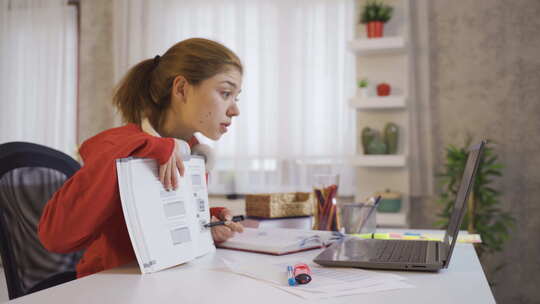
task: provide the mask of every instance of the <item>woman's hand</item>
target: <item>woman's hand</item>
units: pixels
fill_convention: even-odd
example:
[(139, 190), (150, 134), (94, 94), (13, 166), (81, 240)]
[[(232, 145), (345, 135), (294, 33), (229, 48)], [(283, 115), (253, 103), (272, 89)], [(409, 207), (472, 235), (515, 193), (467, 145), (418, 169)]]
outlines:
[(243, 232), (243, 228), (242, 224), (236, 222), (232, 222), (232, 215), (229, 209), (225, 208), (219, 213), (218, 218), (212, 215), (211, 221), (213, 222), (222, 220), (227, 222), (223, 225), (215, 226), (211, 228), (212, 237), (216, 243), (221, 243), (234, 236), (235, 232)]
[(159, 178), (165, 189), (169, 191), (172, 190), (176, 190), (178, 186), (178, 178), (176, 174), (177, 170), (179, 172), (180, 176), (184, 177), (184, 166), (179, 147), (178, 143), (175, 139), (175, 144), (173, 152), (167, 162), (159, 167)]

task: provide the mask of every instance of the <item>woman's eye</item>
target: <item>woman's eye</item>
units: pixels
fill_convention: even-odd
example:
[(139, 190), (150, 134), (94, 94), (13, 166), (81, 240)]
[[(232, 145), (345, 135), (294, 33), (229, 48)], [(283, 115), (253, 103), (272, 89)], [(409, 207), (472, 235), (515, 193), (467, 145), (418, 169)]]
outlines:
[(229, 98), (231, 94), (231, 92), (223, 92), (222, 95), (224, 98)]

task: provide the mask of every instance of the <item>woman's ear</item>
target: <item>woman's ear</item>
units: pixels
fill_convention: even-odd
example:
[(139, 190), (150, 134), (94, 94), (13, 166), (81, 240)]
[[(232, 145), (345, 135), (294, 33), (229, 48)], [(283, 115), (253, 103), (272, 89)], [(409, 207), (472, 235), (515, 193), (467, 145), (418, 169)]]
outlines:
[(186, 101), (186, 97), (187, 87), (188, 83), (184, 76), (180, 75), (179, 75), (174, 78), (172, 88), (171, 96), (184, 102)]

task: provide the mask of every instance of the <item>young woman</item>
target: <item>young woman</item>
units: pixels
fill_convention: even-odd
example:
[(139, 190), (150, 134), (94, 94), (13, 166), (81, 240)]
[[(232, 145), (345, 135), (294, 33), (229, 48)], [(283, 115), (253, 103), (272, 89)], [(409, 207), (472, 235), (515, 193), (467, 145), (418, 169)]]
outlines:
[[(153, 158), (159, 162), (159, 178), (167, 190), (175, 189), (178, 183), (176, 171), (183, 175), (184, 168), (180, 155), (193, 149), (206, 153), (206, 159), (210, 161), (209, 149), (198, 143), (193, 133), (198, 132), (216, 141), (227, 131), (233, 117), (238, 116), (237, 97), (241, 90), (243, 67), (238, 57), (223, 45), (210, 40), (195, 38), (182, 41), (171, 47), (164, 55), (142, 61), (131, 69), (117, 87), (113, 100), (114, 105), (118, 108), (127, 124), (121, 127), (107, 130), (85, 141), (79, 150), (85, 165), (59, 189), (45, 206), (37, 232), (44, 247), (53, 252), (66, 253), (86, 249), (77, 267), (77, 278), (134, 261), (135, 257), (123, 217), (116, 174), (115, 159), (131, 156)], [(214, 241), (221, 242), (242, 231), (241, 224), (231, 222), (227, 225), (212, 227)], [(230, 220), (231, 214), (227, 208), (211, 208), (212, 220)]]

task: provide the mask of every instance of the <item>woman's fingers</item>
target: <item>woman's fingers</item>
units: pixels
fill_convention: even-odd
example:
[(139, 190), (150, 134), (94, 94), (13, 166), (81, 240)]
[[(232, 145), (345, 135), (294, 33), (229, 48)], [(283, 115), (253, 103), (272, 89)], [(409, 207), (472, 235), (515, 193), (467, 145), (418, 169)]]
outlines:
[(181, 155), (177, 152), (179, 151), (178, 144), (176, 144), (169, 160), (164, 164), (159, 167), (159, 177), (160, 181), (163, 185), (166, 190), (176, 190), (179, 185), (179, 178), (176, 174), (177, 170), (180, 176), (184, 176), (185, 169)]
[(231, 212), (228, 208), (224, 208), (220, 213), (219, 215), (220, 219), (226, 221), (226, 225), (231, 231), (236, 232), (243, 232), (243, 226), (239, 223), (235, 222), (231, 222), (233, 217)]
[(175, 183), (171, 176), (172, 168), (171, 162), (169, 160), (168, 162), (164, 164), (159, 167), (159, 179), (163, 186), (166, 190), (171, 190), (171, 186), (175, 184)]
[[(231, 229), (224, 225), (219, 225), (221, 226), (215, 226), (211, 228), (211, 233), (213, 238), (216, 243), (224, 242), (225, 241), (233, 236), (234, 236), (234, 232)], [(212, 216), (211, 220), (212, 222), (219, 221), (217, 220), (219, 219), (214, 216)]]
[(169, 160), (166, 167), (165, 174), (165, 182), (164, 184), (166, 189), (169, 190), (170, 190), (171, 186), (171, 174), (172, 168), (171, 164), (171, 160)]
[(163, 186), (165, 187), (165, 176), (167, 164), (167, 162), (159, 167), (159, 179)]
[(227, 221), (231, 221), (233, 217), (231, 211), (227, 208), (223, 208), (219, 214), (218, 215), (221, 220)]
[(178, 185), (178, 178), (176, 173), (177, 169), (176, 167), (177, 165), (176, 158), (173, 153), (171, 168), (171, 179), (172, 189), (176, 190)]
[(179, 184), (179, 178), (176, 174), (177, 170), (179, 174), (179, 176), (183, 177), (184, 175), (184, 165), (183, 163), (182, 156), (179, 152), (179, 148), (178, 143), (179, 142), (175, 141), (175, 145), (173, 153), (171, 157), (172, 177), (173, 188), (176, 190)]
[(183, 178), (185, 171), (185, 169), (182, 158), (178, 157), (176, 159), (176, 166), (181, 177), (182, 176)]

